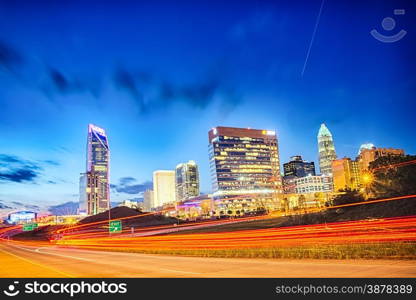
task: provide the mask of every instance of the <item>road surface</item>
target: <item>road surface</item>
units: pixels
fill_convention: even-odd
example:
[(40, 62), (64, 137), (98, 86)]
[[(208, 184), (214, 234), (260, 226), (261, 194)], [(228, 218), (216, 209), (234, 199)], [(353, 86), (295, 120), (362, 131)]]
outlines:
[(219, 258), (185, 257), (97, 251), (50, 246), (39, 247), (5, 242), (0, 242), (0, 260), (3, 266), (0, 270), (0, 277), (119, 277), (327, 277), (416, 277), (416, 265), (414, 261), (372, 260), (288, 260)]

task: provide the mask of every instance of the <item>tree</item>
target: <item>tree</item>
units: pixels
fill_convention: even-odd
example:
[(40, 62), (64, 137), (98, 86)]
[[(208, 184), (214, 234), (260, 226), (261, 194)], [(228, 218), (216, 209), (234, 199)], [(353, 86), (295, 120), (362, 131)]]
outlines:
[(333, 199), (333, 204), (334, 206), (348, 204), (361, 202), (365, 201), (365, 200), (362, 194), (358, 191), (347, 188), (347, 189), (341, 190), (339, 191), (343, 193), (338, 195)]
[(281, 202), (281, 206), (280, 204), (281, 210), (282, 212), (286, 212), (289, 211), (289, 201), (287, 197), (284, 197)]
[(370, 187), (371, 192), (378, 198), (385, 197), (392, 197), (396, 196), (416, 194), (416, 164), (411, 163), (407, 164), (408, 162), (416, 160), (416, 156), (406, 155), (408, 156), (389, 156), (381, 157), (370, 163), (369, 170), (373, 173), (374, 179)]
[(300, 195), (298, 198), (298, 205), (299, 209), (305, 209), (306, 201), (306, 197), (304, 195)]

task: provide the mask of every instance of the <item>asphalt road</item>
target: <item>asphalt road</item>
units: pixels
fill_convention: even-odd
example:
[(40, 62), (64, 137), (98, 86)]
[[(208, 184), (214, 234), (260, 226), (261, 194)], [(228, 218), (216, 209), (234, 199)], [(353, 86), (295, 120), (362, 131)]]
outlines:
[(153, 255), (130, 253), (95, 251), (49, 246), (42, 247), (38, 246), (17, 245), (13, 243), (1, 242), (0, 247), (0, 260), (2, 264), (0, 271), (0, 277), (416, 277), (416, 265), (414, 261), (377, 260), (373, 261), (361, 260), (282, 260), (260, 259), (212, 258), (188, 257)]

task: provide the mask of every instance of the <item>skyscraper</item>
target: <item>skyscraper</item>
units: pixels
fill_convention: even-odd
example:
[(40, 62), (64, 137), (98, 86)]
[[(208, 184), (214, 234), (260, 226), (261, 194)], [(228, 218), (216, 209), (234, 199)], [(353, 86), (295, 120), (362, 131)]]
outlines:
[(169, 203), (175, 203), (175, 171), (171, 170), (158, 170), (153, 173), (153, 203), (154, 207), (159, 207)]
[(284, 170), (284, 176), (289, 176), (304, 177), (310, 175), (315, 176), (315, 167), (314, 162), (310, 162), (304, 161), (300, 155), (296, 156), (291, 157), (291, 161), (283, 164)]
[(326, 175), (332, 175), (332, 161), (336, 159), (336, 154), (332, 135), (331, 133), (324, 123), (322, 123), (319, 130), (317, 138), (318, 138), (319, 162), (320, 170), (321, 174)]
[(188, 199), (192, 197), (199, 196), (200, 191), (199, 188), (199, 175), (198, 168), (197, 164), (193, 161), (188, 161), (190, 162), (178, 164), (176, 167), (175, 172), (176, 198), (176, 201), (183, 201)]
[(87, 162), (86, 173), (81, 175), (80, 184), (82, 183), (85, 187), (85, 192), (87, 205), (87, 214), (91, 215), (103, 212), (110, 208), (109, 174), (110, 153), (107, 136), (104, 129), (101, 128), (90, 123), (88, 126), (87, 151)]
[(266, 130), (224, 127), (216, 127), (209, 131), (209, 155), (214, 199), (222, 200), (223, 213), (228, 214), (240, 214), (249, 211), (255, 210), (261, 206), (263, 208), (271, 208), (277, 201), (273, 195), (282, 192), (282, 186), (280, 174), (280, 170), (278, 146), (276, 135), (274, 131)]

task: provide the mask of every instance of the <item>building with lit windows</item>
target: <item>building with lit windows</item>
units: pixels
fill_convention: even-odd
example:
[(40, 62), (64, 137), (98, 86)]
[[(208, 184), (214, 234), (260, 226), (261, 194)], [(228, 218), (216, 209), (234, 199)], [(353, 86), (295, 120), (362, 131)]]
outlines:
[(240, 128), (222, 127), (216, 127), (209, 131), (208, 135), (209, 141), (209, 156), (214, 200), (219, 214), (239, 215), (260, 209), (278, 209), (277, 194), (282, 193), (282, 188), (277, 137), (275, 131)]
[(349, 158), (343, 158), (332, 161), (332, 169), (333, 177), (334, 191), (338, 191), (344, 189), (358, 190), (361, 186), (361, 174), (358, 161), (354, 161)]
[(87, 151), (87, 164), (86, 173), (81, 174), (80, 181), (80, 211), (85, 210), (88, 215), (91, 215), (103, 212), (110, 208), (109, 172), (110, 157), (110, 153), (107, 136), (105, 130), (92, 124), (88, 124)]
[(292, 156), (290, 161), (288, 162), (283, 164), (284, 174), (284, 176), (288, 176), (303, 177), (310, 175), (314, 176), (316, 175), (315, 170), (315, 166), (314, 162), (310, 162), (304, 161), (300, 155), (296, 155), (298, 156)]
[(153, 207), (151, 208), (161, 207), (167, 204), (173, 204), (175, 201), (175, 171), (171, 170), (158, 170), (153, 173)]
[(78, 213), (83, 215), (87, 214), (87, 205), (88, 207), (87, 198), (87, 194), (86, 190), (87, 184), (87, 175), (86, 173), (82, 173), (80, 174), (79, 187), (79, 202)]
[(334, 143), (333, 138), (331, 133), (325, 124), (321, 124), (318, 134), (317, 138), (318, 138), (319, 162), (320, 170), (321, 174), (326, 175), (332, 175), (332, 161), (336, 159), (336, 155)]
[(298, 177), (291, 175), (289, 176), (284, 176), (282, 179), (283, 193), (285, 194), (289, 194), (296, 193), (296, 182), (295, 182)]
[(327, 193), (332, 191), (332, 180), (331, 176), (324, 175), (314, 176), (309, 175), (309, 176), (304, 177), (295, 179), (295, 193), (298, 194), (317, 193), (321, 192), (323, 193)]
[(183, 201), (193, 197), (199, 196), (200, 192), (199, 183), (199, 173), (197, 164), (192, 160), (185, 163), (181, 163), (176, 166), (175, 173), (176, 198), (176, 201)]
[(377, 148), (373, 145), (372, 147), (367, 147), (363, 148), (363, 147), (360, 148), (360, 152), (357, 158), (359, 165), (361, 170), (364, 171), (368, 170), (369, 166), (370, 163), (374, 161), (380, 157), (389, 156), (404, 156), (405, 154), (404, 150), (402, 149), (386, 148)]

